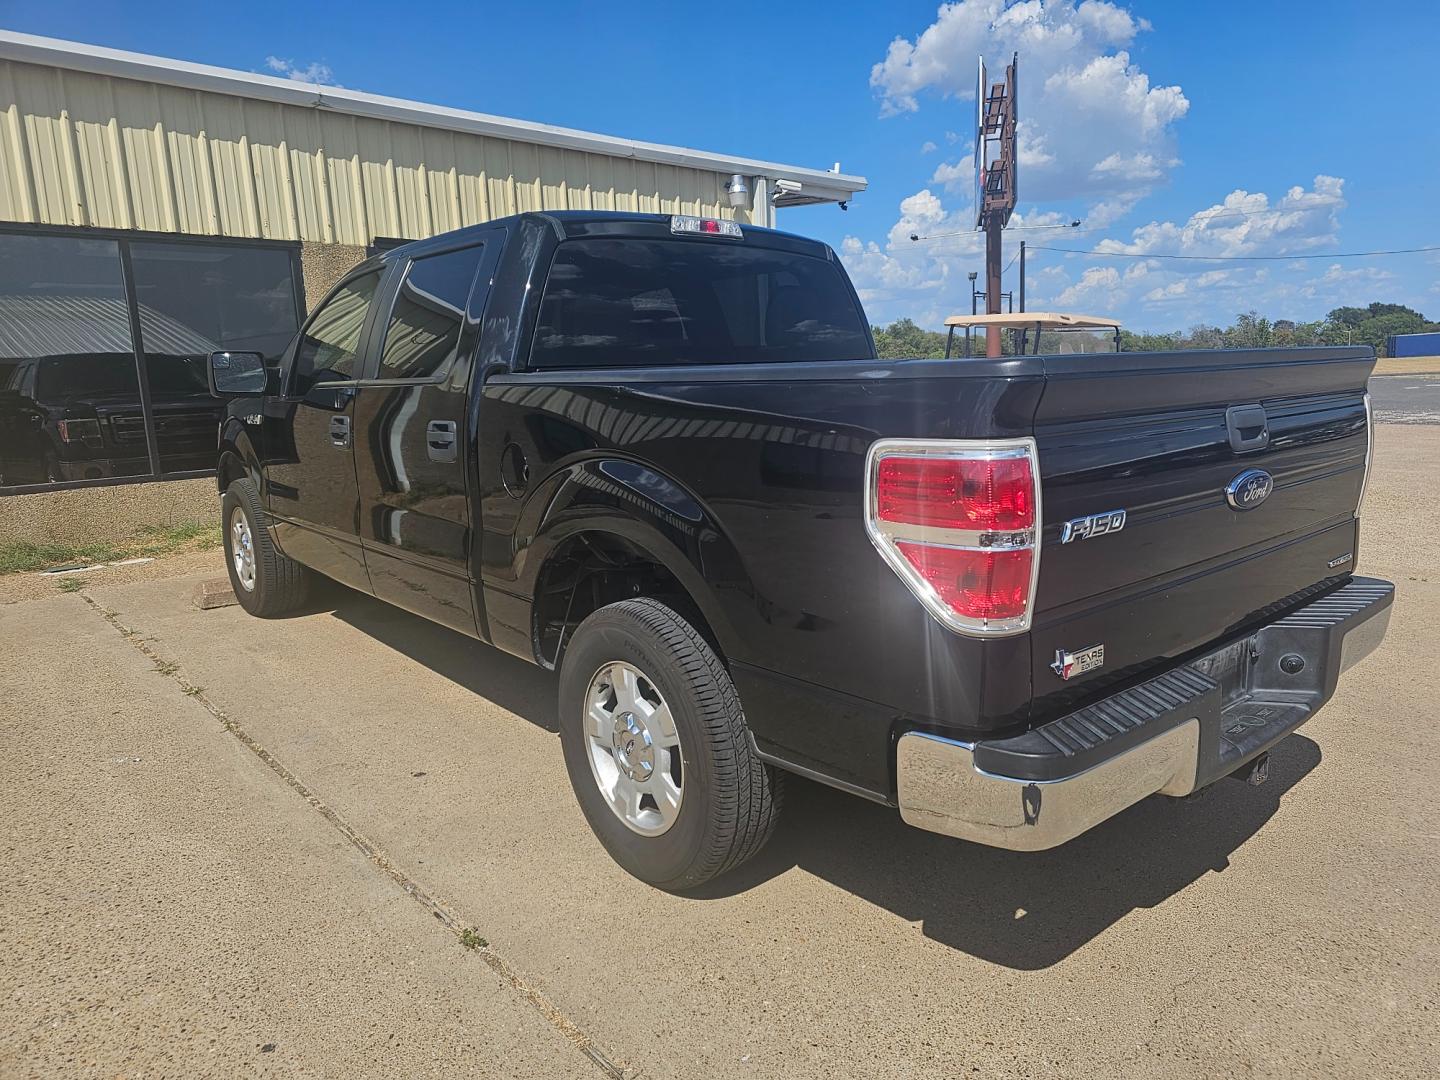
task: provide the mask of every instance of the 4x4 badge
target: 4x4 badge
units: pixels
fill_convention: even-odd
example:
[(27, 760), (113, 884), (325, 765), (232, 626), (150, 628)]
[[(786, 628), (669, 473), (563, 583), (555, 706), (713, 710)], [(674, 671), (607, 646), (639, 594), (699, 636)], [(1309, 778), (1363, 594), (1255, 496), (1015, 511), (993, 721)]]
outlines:
[(1073, 652), (1057, 648), (1055, 660), (1051, 667), (1059, 677), (1065, 680), (1099, 669), (1104, 664), (1104, 645), (1100, 644)]

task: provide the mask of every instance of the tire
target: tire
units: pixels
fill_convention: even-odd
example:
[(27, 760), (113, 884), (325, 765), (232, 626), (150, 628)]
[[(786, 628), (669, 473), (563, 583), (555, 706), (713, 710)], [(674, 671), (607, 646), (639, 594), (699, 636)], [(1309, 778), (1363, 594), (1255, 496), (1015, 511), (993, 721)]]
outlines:
[[(735, 868), (758, 852), (771, 835), (782, 804), (783, 774), (756, 758), (738, 696), (726, 669), (701, 634), (674, 610), (651, 598), (614, 603), (594, 612), (579, 625), (564, 656), (559, 686), (560, 738), (573, 790), (592, 830), (615, 861), (630, 874), (665, 891), (689, 890)], [(639, 785), (657, 793), (627, 820), (617, 804), (635, 805), (623, 796)], [(626, 703), (624, 669), (637, 673), (633, 710)], [(653, 768), (648, 780), (637, 786), (648, 762)], [(666, 712), (673, 721), (673, 734), (663, 724)], [(608, 793), (604, 783), (613, 774), (616, 784)], [(671, 755), (679, 753), (678, 778)], [(661, 750), (670, 737), (679, 745)], [(680, 792), (676, 806), (671, 788)]]
[[(249, 614), (261, 617), (277, 617), (293, 611), (305, 603), (313, 575), (307, 568), (283, 555), (273, 544), (267, 526), (268, 520), (261, 506), (255, 484), (246, 477), (232, 482), (222, 498), (222, 532), (229, 577), (238, 602)], [(236, 554), (247, 536), (250, 544), (250, 560), (237, 559)]]

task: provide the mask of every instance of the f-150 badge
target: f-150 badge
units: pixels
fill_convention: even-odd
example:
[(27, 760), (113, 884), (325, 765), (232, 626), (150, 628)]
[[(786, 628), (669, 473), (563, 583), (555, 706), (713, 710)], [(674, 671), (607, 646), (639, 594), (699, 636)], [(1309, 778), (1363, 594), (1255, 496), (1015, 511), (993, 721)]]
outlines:
[(1065, 680), (1102, 668), (1104, 661), (1104, 645), (1100, 644), (1073, 652), (1057, 648), (1055, 660), (1051, 667), (1059, 677)]
[(1122, 509), (1077, 518), (1064, 522), (1061, 533), (1060, 544), (1067, 544), (1074, 540), (1093, 538), (1122, 530), (1126, 522), (1126, 511)]

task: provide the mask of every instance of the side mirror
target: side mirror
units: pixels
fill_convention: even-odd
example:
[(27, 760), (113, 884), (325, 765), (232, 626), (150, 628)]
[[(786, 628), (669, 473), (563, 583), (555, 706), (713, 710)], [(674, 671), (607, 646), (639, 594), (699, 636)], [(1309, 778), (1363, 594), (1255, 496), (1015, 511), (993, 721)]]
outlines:
[(268, 384), (268, 375), (262, 354), (255, 352), (216, 352), (209, 355), (208, 379), (212, 395), (222, 398), (238, 396), (259, 396), (266, 392)]

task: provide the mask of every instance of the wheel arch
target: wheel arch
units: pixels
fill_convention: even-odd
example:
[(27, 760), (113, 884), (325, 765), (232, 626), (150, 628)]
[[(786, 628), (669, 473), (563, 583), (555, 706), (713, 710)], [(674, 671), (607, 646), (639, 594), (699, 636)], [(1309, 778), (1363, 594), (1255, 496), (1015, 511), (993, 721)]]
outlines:
[(668, 603), (693, 623), (725, 662), (744, 649), (718, 592), (722, 589), (750, 590), (740, 557), (713, 514), (681, 484), (651, 466), (621, 458), (594, 458), (570, 469), (545, 502), (546, 509), (526, 553), (532, 611), (532, 637), (536, 659), (543, 667), (557, 666), (572, 628), (594, 609), (622, 599), (646, 596)]
[(240, 422), (235, 417), (228, 417), (223, 425), (220, 432), (216, 479), (218, 491), (222, 495), (235, 480), (248, 477), (255, 482), (257, 490), (261, 490), (261, 475), (258, 456), (248, 433)]

